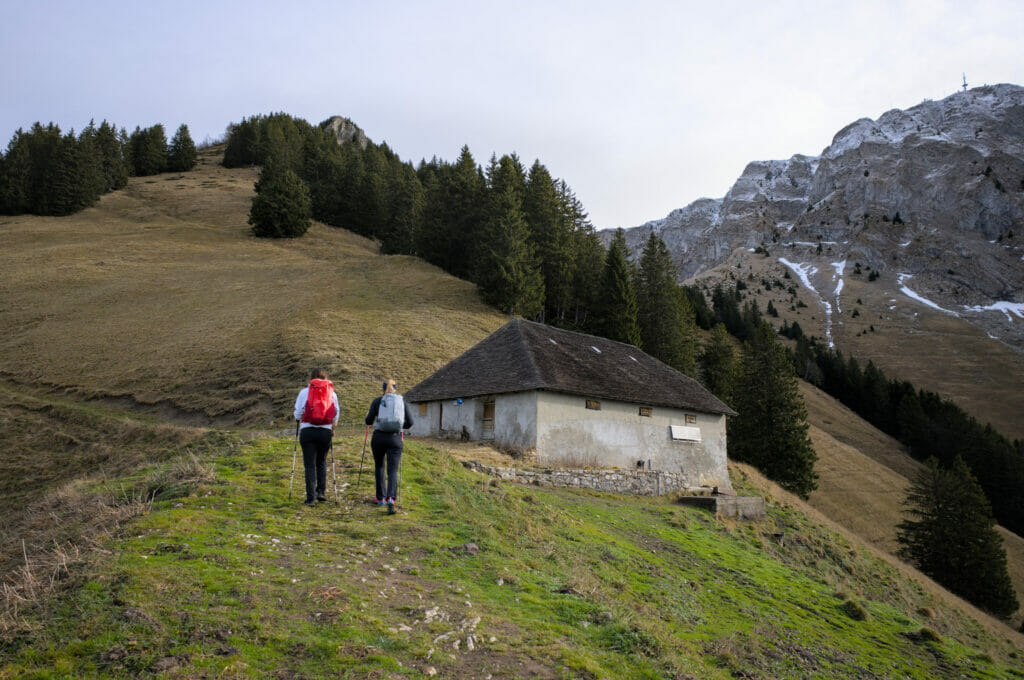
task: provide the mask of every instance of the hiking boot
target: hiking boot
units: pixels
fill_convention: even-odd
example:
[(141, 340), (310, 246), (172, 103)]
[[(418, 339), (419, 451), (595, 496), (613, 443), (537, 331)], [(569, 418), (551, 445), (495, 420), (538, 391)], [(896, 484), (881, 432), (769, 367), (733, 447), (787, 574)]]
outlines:
[(316, 500), (319, 502), (326, 502), (327, 500), (326, 496), (323, 494), (317, 494)]
[(377, 506), (384, 506), (385, 504), (385, 500), (380, 498), (375, 497), (374, 501)]
[(395, 507), (395, 503), (394, 499), (387, 499), (387, 514), (392, 515), (396, 513)]
[(316, 503), (315, 500), (310, 499), (306, 499), (303, 504), (306, 506), (315, 506)]

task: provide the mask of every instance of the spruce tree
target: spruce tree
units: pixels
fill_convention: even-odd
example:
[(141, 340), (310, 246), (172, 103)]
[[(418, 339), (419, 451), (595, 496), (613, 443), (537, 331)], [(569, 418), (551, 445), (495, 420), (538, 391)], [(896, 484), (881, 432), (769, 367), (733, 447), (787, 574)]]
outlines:
[(478, 262), (480, 268), (474, 277), (478, 283), (483, 299), (506, 313), (533, 319), (542, 312), (544, 296), (543, 281), (529, 237), (529, 229), (522, 214), (520, 201), (513, 186), (507, 184), (502, 193), (491, 198), (491, 217), (485, 229), (488, 236), (484, 250)]
[(735, 346), (732, 337), (725, 328), (723, 324), (719, 323), (711, 330), (711, 334), (705, 342), (699, 361), (701, 382), (705, 387), (726, 404), (731, 406), (733, 402), (733, 395), (739, 372), (739, 363)]
[(733, 398), (733, 408), (740, 414), (729, 423), (728, 455), (735, 460), (751, 463), (784, 488), (806, 499), (815, 488), (817, 476), (813, 469), (817, 456), (809, 439), (805, 408), (799, 392), (797, 380), (785, 349), (776, 339), (776, 335), (769, 323), (763, 321), (755, 331), (751, 341), (744, 343), (739, 376)]
[(12, 137), (5, 153), (0, 161), (0, 213), (13, 215), (28, 212), (31, 159), (27, 134), (19, 128)]
[(191, 170), (195, 167), (197, 160), (197, 151), (186, 124), (180, 125), (171, 141), (167, 154), (167, 172), (183, 172)]
[(455, 164), (441, 164), (437, 169), (436, 180), (427, 184), (422, 224), (417, 240), (417, 252), (429, 262), (458, 277), (469, 279), (478, 267), (480, 232), (486, 219), (487, 191), (485, 180), (468, 147), (464, 145)]
[(985, 495), (963, 460), (957, 456), (949, 470), (942, 468), (937, 459), (931, 457), (908, 492), (906, 503), (908, 518), (899, 525), (897, 538), (901, 546), (900, 555), (950, 590), (998, 617), (1007, 618), (1017, 609), (1018, 603), (1008, 574), (1006, 555)]
[(116, 127), (104, 120), (96, 130), (95, 141), (101, 160), (105, 191), (111, 191), (122, 188), (127, 184), (129, 171), (125, 156), (125, 149)]
[(529, 226), (537, 251), (545, 286), (545, 307), (543, 320), (549, 323), (559, 324), (564, 322), (572, 307), (573, 285), (575, 264), (573, 234), (573, 215), (563, 212), (563, 204), (556, 184), (546, 168), (537, 160), (530, 169), (526, 184), (523, 203), (524, 215)]
[(621, 228), (616, 230), (606, 254), (597, 314), (597, 334), (610, 339), (634, 345), (639, 347), (641, 343), (640, 331), (637, 320), (637, 296), (632, 267), (627, 258), (628, 249), (626, 245), (624, 232)]
[(162, 124), (157, 124), (144, 130), (137, 126), (130, 138), (131, 156), (133, 167), (133, 176), (147, 176), (161, 173), (165, 171), (167, 164), (167, 143), (165, 130)]
[(255, 187), (256, 194), (252, 201), (248, 222), (252, 227), (253, 234), (258, 237), (289, 238), (302, 236), (309, 228), (312, 209), (308, 188), (295, 172), (288, 168), (281, 169), (272, 162), (263, 168)]
[(562, 213), (573, 226), (572, 238), (574, 257), (572, 288), (573, 312), (570, 326), (588, 333), (597, 334), (598, 309), (600, 304), (601, 284), (606, 256), (606, 252), (599, 236), (591, 223), (581, 203), (565, 182), (559, 180), (559, 195)]
[(644, 351), (676, 369), (689, 375), (695, 375), (697, 348), (695, 319), (688, 299), (677, 283), (677, 270), (663, 241), (652, 231), (645, 246), (640, 262), (638, 296), (638, 322)]

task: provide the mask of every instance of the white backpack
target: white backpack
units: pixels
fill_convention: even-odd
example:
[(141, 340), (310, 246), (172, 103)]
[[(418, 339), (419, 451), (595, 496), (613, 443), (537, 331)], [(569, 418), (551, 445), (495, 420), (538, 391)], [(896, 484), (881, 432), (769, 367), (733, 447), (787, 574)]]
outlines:
[(389, 393), (382, 396), (380, 402), (375, 427), (379, 431), (390, 433), (396, 433), (401, 431), (404, 421), (404, 403), (402, 395)]

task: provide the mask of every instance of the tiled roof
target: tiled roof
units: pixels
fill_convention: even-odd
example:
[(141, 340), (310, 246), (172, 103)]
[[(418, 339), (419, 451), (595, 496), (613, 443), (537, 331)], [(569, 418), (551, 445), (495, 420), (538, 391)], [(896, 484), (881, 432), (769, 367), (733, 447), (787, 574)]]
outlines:
[(736, 415), (732, 410), (696, 381), (630, 345), (599, 337), (572, 332), (525, 320), (513, 319), (502, 327), (408, 391), (404, 397), (411, 402), (423, 402), (536, 390), (543, 390), (650, 405), (696, 410), (702, 412)]

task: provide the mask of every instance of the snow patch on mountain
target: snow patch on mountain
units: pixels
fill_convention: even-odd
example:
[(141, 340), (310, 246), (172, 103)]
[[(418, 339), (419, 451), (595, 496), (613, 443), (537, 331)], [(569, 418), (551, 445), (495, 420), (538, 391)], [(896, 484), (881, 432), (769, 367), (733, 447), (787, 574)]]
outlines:
[(1013, 322), (1012, 314), (1020, 318), (1024, 319), (1024, 303), (1017, 303), (1001, 301), (987, 306), (964, 306), (965, 310), (973, 312), (998, 311), (1004, 313), (1008, 321)]
[[(810, 277), (818, 272), (818, 268), (812, 264), (806, 263), (795, 263), (783, 258), (778, 258), (778, 261), (793, 271), (797, 276), (803, 285), (815, 295), (824, 308), (826, 317), (825, 326), (826, 343), (830, 349), (835, 347), (831, 332), (832, 326), (832, 306), (828, 301), (824, 299), (812, 284)], [(845, 260), (843, 264), (845, 267)]]
[(925, 305), (934, 309), (953, 316), (957, 317), (960, 315), (955, 312), (948, 310), (916, 293), (904, 284), (905, 281), (912, 278), (912, 274), (901, 273), (897, 275), (900, 291), (909, 297)]

